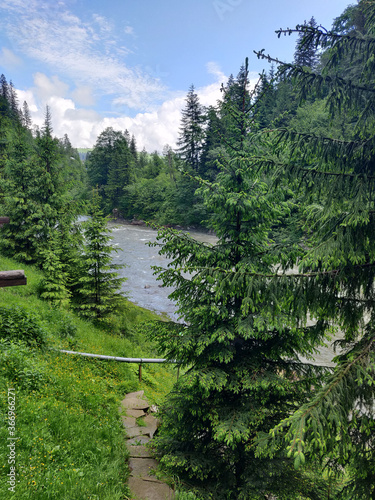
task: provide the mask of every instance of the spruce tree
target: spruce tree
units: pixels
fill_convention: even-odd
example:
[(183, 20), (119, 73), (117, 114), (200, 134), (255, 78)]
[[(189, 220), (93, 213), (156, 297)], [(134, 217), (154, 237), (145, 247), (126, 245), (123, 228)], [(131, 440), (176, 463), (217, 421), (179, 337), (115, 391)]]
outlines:
[(41, 264), (42, 260), (41, 254), (49, 245), (50, 232), (57, 225), (59, 211), (63, 204), (63, 189), (60, 176), (58, 142), (52, 135), (51, 116), (47, 107), (45, 123), (37, 138), (33, 141), (28, 130), (21, 127), (19, 123), (14, 127), (14, 133), (9, 145), (8, 155), (5, 161), (4, 176), (1, 181), (4, 194), (4, 210), (11, 215), (11, 222), (2, 228), (1, 248), (4, 253), (19, 260)]
[(107, 225), (108, 220), (100, 209), (100, 199), (98, 193), (94, 189), (90, 217), (83, 225), (85, 241), (85, 248), (84, 253), (81, 258), (81, 267), (79, 271), (79, 276), (74, 286), (78, 304), (77, 305), (79, 313), (86, 318), (96, 321), (105, 321), (106, 317), (115, 310), (118, 305), (118, 300), (121, 295), (120, 292), (121, 286), (126, 280), (126, 278), (119, 278), (117, 270), (123, 268), (123, 265), (117, 265), (112, 262), (113, 258), (111, 254), (118, 251), (114, 246), (110, 244), (111, 239), (110, 230)]
[(305, 20), (304, 24), (298, 27), (299, 31), (298, 39), (294, 56), (294, 63), (302, 67), (307, 67), (313, 70), (316, 68), (318, 61), (317, 53), (317, 49), (309, 40), (305, 35), (309, 33), (313, 33), (317, 25), (317, 24), (313, 16), (308, 23)]
[[(263, 453), (271, 455), (281, 445), (286, 442), (297, 467), (302, 466), (305, 461), (319, 458), (329, 471), (345, 474), (346, 484), (338, 498), (351, 499), (371, 499), (375, 493), (375, 433), (374, 403), (375, 333), (373, 326), (375, 317), (375, 258), (374, 249), (375, 231), (374, 218), (375, 208), (374, 185), (375, 119), (374, 106), (375, 86), (373, 66), (373, 56), (375, 44), (375, 1), (360, 1), (358, 7), (365, 16), (365, 35), (356, 30), (341, 34), (314, 28), (305, 33), (305, 42), (325, 50), (322, 72), (318, 74), (300, 66), (281, 64), (281, 72), (297, 85), (303, 98), (314, 92), (315, 96), (325, 97), (332, 118), (341, 117), (355, 125), (349, 137), (318, 136), (284, 129), (276, 134), (273, 155), (269, 155), (265, 161), (276, 174), (275, 179), (288, 177), (291, 182), (297, 181), (304, 193), (305, 234), (299, 248), (305, 249), (298, 262), (300, 274), (294, 278), (296, 299), (288, 309), (291, 316), (304, 309), (315, 319), (317, 333), (330, 335), (334, 327), (339, 328), (343, 339), (335, 344), (340, 347), (333, 372), (320, 380), (324, 385), (315, 387), (306, 403), (272, 430), (272, 441), (264, 436)], [(350, 62), (356, 71), (356, 78), (352, 80), (343, 63)]]
[(129, 146), (129, 134), (127, 131), (123, 132), (113, 130), (110, 126), (99, 135), (94, 148), (86, 162), (89, 180), (92, 187), (98, 186), (103, 199), (106, 211), (109, 212), (114, 208), (118, 208), (123, 193), (123, 189), (129, 184), (133, 174), (135, 160)]
[(32, 125), (32, 121), (28, 105), (26, 101), (24, 101), (22, 108), (22, 125), (26, 128), (30, 130)]
[(318, 384), (313, 367), (300, 363), (297, 352), (310, 353), (313, 333), (307, 329), (302, 336), (296, 318), (291, 318), (285, 311), (294, 294), (283, 281), (283, 293), (277, 295), (267, 276), (274, 275), (274, 267), (280, 263), (280, 253), (270, 236), (291, 210), (282, 188), (271, 189), (266, 179), (261, 177), (253, 162), (265, 146), (262, 142), (253, 119), (248, 90), (247, 65), (242, 70), (242, 110), (238, 106), (239, 100), (226, 99), (226, 112), (238, 126), (231, 129), (231, 136), (223, 145), (226, 149), (219, 162), (219, 171), (215, 182), (201, 181), (200, 191), (211, 217), (210, 226), (218, 237), (218, 242), (212, 246), (195, 241), (188, 235), (165, 229), (157, 234), (162, 253), (172, 260), (168, 269), (156, 268), (163, 285), (176, 287), (170, 297), (175, 300), (184, 323), (172, 326), (170, 330), (162, 329), (155, 335), (164, 356), (178, 360), (188, 370), (181, 378), (161, 410), (162, 423), (154, 444), (163, 466), (204, 493), (205, 497), (218, 499), (311, 498), (320, 498), (324, 490), (324, 481), (294, 470), (293, 463), (281, 450), (272, 460), (255, 457), (253, 442), (259, 430), (267, 431), (292, 412), (296, 404), (304, 402), (311, 383)]
[(191, 85), (187, 94), (185, 107), (182, 111), (182, 116), (179, 137), (177, 142), (178, 146), (178, 152), (181, 158), (196, 172), (198, 172), (202, 150), (204, 135), (204, 130), (203, 126), (205, 119), (204, 110), (199, 101), (199, 97), (195, 91), (194, 85)]

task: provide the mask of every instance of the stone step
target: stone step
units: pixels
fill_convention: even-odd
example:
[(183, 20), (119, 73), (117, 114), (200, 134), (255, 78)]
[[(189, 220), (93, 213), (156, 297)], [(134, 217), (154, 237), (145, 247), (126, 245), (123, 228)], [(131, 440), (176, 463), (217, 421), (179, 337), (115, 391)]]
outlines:
[[(175, 497), (172, 489), (153, 475), (152, 471), (157, 469), (158, 463), (152, 456), (150, 452), (145, 445), (151, 440), (158, 426), (158, 421), (154, 416), (146, 413), (150, 406), (148, 402), (144, 398), (144, 391), (137, 391), (126, 395), (119, 409), (121, 414), (121, 418), (127, 434), (127, 445), (130, 455), (129, 466), (130, 470), (129, 487), (132, 492), (131, 500), (171, 500)], [(142, 418), (144, 425), (139, 425), (137, 418)]]
[(135, 410), (133, 409), (142, 410), (146, 410), (151, 406), (147, 402), (139, 398), (133, 397), (131, 398), (125, 398), (121, 403), (124, 408)]
[(130, 457), (135, 458), (152, 458), (152, 455), (150, 451), (144, 446), (140, 445), (139, 446), (133, 445), (135, 446), (130, 446), (128, 447), (130, 455)]
[(174, 497), (173, 491), (164, 483), (157, 483), (143, 480), (139, 478), (134, 477), (130, 477), (128, 485), (132, 492), (131, 500), (172, 500)]

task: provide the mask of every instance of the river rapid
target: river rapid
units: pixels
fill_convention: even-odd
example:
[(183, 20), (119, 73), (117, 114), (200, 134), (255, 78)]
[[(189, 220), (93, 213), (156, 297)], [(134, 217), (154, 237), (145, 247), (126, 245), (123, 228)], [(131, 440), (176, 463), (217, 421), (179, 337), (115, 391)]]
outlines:
[[(166, 257), (158, 255), (158, 247), (150, 247), (147, 243), (156, 241), (157, 231), (149, 227), (110, 222), (109, 226), (112, 231), (112, 243), (118, 250), (113, 259), (114, 264), (123, 264), (127, 266), (119, 271), (120, 277), (126, 277), (127, 281), (122, 286), (122, 290), (129, 300), (144, 308), (154, 311), (159, 314), (168, 316), (176, 322), (178, 319), (177, 308), (175, 303), (167, 297), (174, 290), (169, 287), (162, 287), (161, 283), (153, 273), (151, 266), (167, 267), (169, 261)], [(333, 366), (332, 359), (335, 355), (331, 343), (329, 341), (326, 347), (321, 347), (313, 360), (314, 364)], [(189, 231), (190, 235), (199, 241), (215, 244), (217, 238), (213, 235), (196, 231)]]

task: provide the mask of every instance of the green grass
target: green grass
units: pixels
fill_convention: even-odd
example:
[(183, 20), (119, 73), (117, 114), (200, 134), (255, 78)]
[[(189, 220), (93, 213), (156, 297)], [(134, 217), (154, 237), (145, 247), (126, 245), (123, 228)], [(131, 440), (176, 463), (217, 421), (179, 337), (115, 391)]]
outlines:
[[(143, 383), (138, 383), (138, 365), (99, 360), (61, 353), (56, 349), (63, 349), (127, 357), (159, 357), (151, 341), (146, 339), (147, 323), (158, 318), (153, 314), (125, 301), (121, 312), (112, 318), (110, 323), (101, 328), (79, 318), (71, 311), (55, 309), (38, 298), (37, 293), (42, 274), (34, 268), (0, 257), (0, 270), (24, 268), (29, 285), (0, 289), (0, 307), (18, 306), (29, 313), (46, 332), (47, 348), (34, 349), (4, 341), (0, 342), (0, 498), (81, 500), (85, 499), (118, 500), (128, 498), (129, 492), (127, 486), (128, 472), (125, 433), (119, 414), (119, 404), (127, 392), (143, 389), (152, 404), (158, 404), (172, 387), (176, 377), (176, 368), (165, 365), (142, 365)], [(8, 440), (9, 435), (7, 418), (9, 389), (14, 389), (16, 401), (16, 480), (15, 493), (9, 492), (8, 475), (10, 471)]]

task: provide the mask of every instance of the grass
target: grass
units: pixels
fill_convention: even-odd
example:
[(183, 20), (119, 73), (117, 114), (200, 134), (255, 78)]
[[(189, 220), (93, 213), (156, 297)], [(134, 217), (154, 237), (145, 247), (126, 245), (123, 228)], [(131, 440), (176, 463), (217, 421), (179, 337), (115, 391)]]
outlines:
[[(99, 360), (61, 353), (56, 350), (63, 349), (127, 357), (158, 357), (154, 346), (145, 336), (148, 323), (157, 319), (156, 315), (125, 301), (122, 311), (101, 329), (79, 318), (71, 311), (55, 309), (39, 299), (37, 293), (42, 274), (34, 268), (0, 257), (0, 270), (24, 268), (28, 279), (28, 286), (0, 289), (0, 308), (17, 306), (33, 316), (35, 321), (46, 331), (47, 348), (32, 348), (4, 341), (0, 342), (0, 498), (48, 500), (46, 499), (82, 500), (86, 499), (117, 500), (129, 498), (127, 452), (124, 439), (125, 433), (119, 414), (119, 404), (127, 392), (143, 389), (150, 402), (157, 405), (172, 387), (176, 377), (175, 367), (165, 365), (142, 365), (143, 383), (138, 382), (138, 365)], [(9, 490), (10, 457), (8, 419), (8, 392), (14, 388), (16, 417), (15, 466), (16, 476), (15, 493)]]

